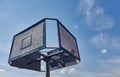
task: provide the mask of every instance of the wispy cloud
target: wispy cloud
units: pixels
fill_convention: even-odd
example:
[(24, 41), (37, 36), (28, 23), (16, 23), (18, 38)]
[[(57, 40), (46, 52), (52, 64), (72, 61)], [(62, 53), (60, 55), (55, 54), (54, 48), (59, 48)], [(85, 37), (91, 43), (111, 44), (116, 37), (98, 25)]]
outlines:
[(106, 63), (112, 64), (116, 64), (120, 66), (119, 63), (120, 65), (120, 58), (118, 57), (114, 57), (116, 58), (111, 58), (107, 60), (106, 59)]
[(74, 68), (70, 68), (72, 69), (69, 69), (68, 73), (71, 74), (76, 73), (78, 71)]
[(9, 4), (8, 0), (1, 0), (0, 5), (0, 24), (5, 23), (6, 24), (10, 24), (8, 25), (13, 24), (15, 24), (17, 20), (18, 22), (19, 20), (17, 15), (16, 17), (16, 14), (14, 10), (15, 10), (15, 6), (14, 8), (13, 6)]
[(6, 53), (8, 53), (10, 50), (10, 44), (6, 44), (0, 43), (0, 51)]
[(116, 70), (113, 72), (104, 72), (100, 73), (90, 72), (83, 72), (79, 73), (77, 77), (119, 77), (120, 76), (119, 69), (118, 71)]
[(114, 26), (114, 21), (109, 15), (105, 13), (104, 8), (102, 8), (99, 4), (98, 6), (97, 0), (79, 0), (79, 5), (78, 3), (77, 11), (79, 15), (83, 15), (85, 19), (85, 21), (90, 29), (98, 31), (101, 31), (105, 30), (110, 29)]
[(60, 72), (60, 74), (66, 74), (68, 70), (65, 68), (63, 68)]
[(91, 41), (97, 48), (102, 49), (106, 49), (102, 51), (106, 51), (107, 49), (112, 50), (114, 50), (119, 51), (120, 49), (120, 39), (119, 41), (120, 37), (120, 36), (112, 36), (114, 35), (110, 36), (109, 34), (105, 33), (99, 33), (99, 34), (93, 37), (92, 37)]
[[(72, 73), (70, 74), (66, 72), (70, 70), (68, 68), (65, 73), (60, 75), (54, 75), (56, 76), (60, 77), (58, 76), (66, 77), (67, 76), (72, 77), (76, 77), (74, 76), (79, 77), (119, 77), (120, 75), (119, 71), (120, 73), (120, 69), (117, 68), (118, 66), (112, 67), (115, 65), (111, 65), (106, 62), (109, 60), (105, 60), (107, 61), (100, 61), (105, 64), (102, 65), (104, 66), (103, 71), (99, 72), (94, 72), (86, 70), (87, 71), (81, 71), (83, 70), (75, 72), (75, 74)], [(108, 66), (106, 65), (110, 65), (110, 66), (112, 68), (108, 69)], [(104, 71), (104, 70), (108, 70), (109, 71)], [(94, 68), (93, 67), (93, 69), (94, 69)], [(116, 67), (116, 68), (115, 68), (115, 67)]]
[(106, 72), (110, 73), (115, 76), (119, 74), (119, 77), (120, 75), (119, 71), (120, 73), (120, 57), (114, 57), (116, 56), (112, 57), (102, 60), (99, 60), (99, 62), (102, 68), (103, 66), (104, 70), (108, 70)]
[(74, 28), (75, 29), (77, 30), (79, 27), (78, 25), (75, 25)]
[(4, 69), (0, 69), (0, 72), (5, 72), (5, 70)]
[(77, 73), (77, 70), (74, 68), (68, 68), (70, 69), (65, 68), (61, 70), (60, 73), (61, 74), (72, 74)]
[(4, 0), (2, 0), (0, 4), (0, 19), (2, 22), (6, 22), (7, 19), (11, 19), (12, 17), (12, 8), (4, 2), (6, 1)]

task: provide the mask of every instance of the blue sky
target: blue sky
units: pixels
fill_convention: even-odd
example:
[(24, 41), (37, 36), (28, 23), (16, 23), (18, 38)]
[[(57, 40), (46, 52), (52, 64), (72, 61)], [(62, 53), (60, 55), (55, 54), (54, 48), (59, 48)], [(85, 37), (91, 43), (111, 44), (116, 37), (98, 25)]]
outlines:
[(118, 0), (66, 0), (54, 0), (50, 1), (46, 0), (16, 0), (0, 0), (0, 77), (13, 77), (11, 76), (18, 77), (31, 77), (35, 76), (38, 77), (42, 77), (46, 74), (42, 72), (38, 72), (10, 67), (7, 62), (8, 61), (8, 57), (10, 50), (13, 35), (21, 31), (42, 19), (46, 17), (56, 18), (60, 20), (77, 39), (78, 42), (81, 59), (80, 63), (76, 65), (51, 72), (51, 77), (81, 77), (119, 77), (120, 75), (120, 39), (120, 25), (120, 21), (119, 23), (120, 18), (119, 16), (120, 12), (119, 5), (120, 1)]

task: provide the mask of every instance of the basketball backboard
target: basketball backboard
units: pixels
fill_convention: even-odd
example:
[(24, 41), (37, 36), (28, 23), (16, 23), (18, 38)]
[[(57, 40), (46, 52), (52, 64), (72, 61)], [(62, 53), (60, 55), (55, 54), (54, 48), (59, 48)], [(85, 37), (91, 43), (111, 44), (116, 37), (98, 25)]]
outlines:
[[(15, 67), (27, 69), (38, 71), (42, 71), (41, 69), (42, 65), (41, 64), (41, 60), (45, 60), (43, 61), (47, 62), (46, 58), (50, 58), (49, 63), (50, 70), (54, 70), (65, 67), (77, 64), (80, 60), (79, 52), (76, 39), (65, 27), (58, 19), (48, 18), (44, 18), (44, 19), (40, 21), (26, 29), (17, 34), (13, 37), (13, 40), (10, 53), (9, 60), (10, 61), (8, 61), (10, 65)], [(52, 25), (54, 24), (48, 24), (47, 26), (47, 20), (54, 21), (55, 21), (54, 26)], [(46, 54), (43, 53), (47, 52), (46, 53)]]
[(9, 57), (9, 61), (10, 65), (21, 68), (24, 68), (29, 69), (27, 68), (34, 70), (38, 70), (39, 72), (40, 68), (37, 67), (40, 67), (40, 62), (35, 63), (28, 65), (28, 62), (35, 60), (37, 59), (35, 58), (40, 58), (40, 55), (37, 53), (39, 53), (38, 51), (44, 48), (45, 48), (46, 45), (45, 40), (46, 37), (44, 36), (46, 35), (45, 32), (45, 20), (41, 20), (41, 21), (35, 24), (28, 28), (17, 34), (13, 37), (13, 41), (11, 49), (11, 52)]
[(65, 27), (61, 22), (57, 20), (58, 31), (59, 43), (59, 50), (57, 51), (58, 50), (48, 52), (48, 55), (58, 52), (63, 51), (63, 52), (59, 54), (52, 57), (54, 59), (58, 61), (63, 63), (63, 65), (62, 65), (59, 63), (55, 62), (51, 60), (49, 66), (50, 64), (50, 70), (54, 70), (65, 67), (77, 64), (80, 60), (79, 52), (76, 39)]

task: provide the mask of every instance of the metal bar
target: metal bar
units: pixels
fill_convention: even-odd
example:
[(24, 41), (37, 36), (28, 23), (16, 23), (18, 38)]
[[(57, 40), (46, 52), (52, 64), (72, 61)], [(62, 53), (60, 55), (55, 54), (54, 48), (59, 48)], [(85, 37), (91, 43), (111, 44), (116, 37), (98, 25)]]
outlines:
[(56, 20), (57, 21), (59, 19), (53, 18), (46, 18), (44, 19), (51, 20)]
[(41, 53), (37, 53), (40, 55), (44, 57), (47, 57), (47, 55)]
[(58, 47), (46, 47), (46, 49), (58, 49)]
[(46, 58), (52, 59), (52, 60), (57, 62), (63, 65), (63, 63), (56, 60), (50, 57), (60, 54), (64, 52), (62, 51), (60, 52), (59, 52), (52, 54), (48, 56), (45, 55), (40, 53), (39, 54), (43, 56), (43, 58), (39, 58), (33, 61), (28, 63), (29, 64), (40, 61), (40, 60), (44, 60)]
[(28, 63), (29, 64), (40, 61), (40, 60), (44, 60), (47, 56), (41, 53), (36, 53), (42, 56), (44, 57), (42, 58), (37, 58), (37, 59), (33, 61)]
[(34, 61), (28, 63), (28, 64), (32, 64), (32, 63), (40, 61), (40, 60), (44, 60), (44, 58), (39, 58)]
[(47, 56), (50, 57), (63, 53), (63, 51), (59, 51), (61, 52), (57, 52), (49, 55)]
[(64, 67), (65, 67), (65, 63), (58, 61), (52, 58), (50, 59), (58, 63), (59, 63)]
[(47, 56), (46, 59), (46, 77), (50, 77), (50, 73), (49, 62), (50, 60)]

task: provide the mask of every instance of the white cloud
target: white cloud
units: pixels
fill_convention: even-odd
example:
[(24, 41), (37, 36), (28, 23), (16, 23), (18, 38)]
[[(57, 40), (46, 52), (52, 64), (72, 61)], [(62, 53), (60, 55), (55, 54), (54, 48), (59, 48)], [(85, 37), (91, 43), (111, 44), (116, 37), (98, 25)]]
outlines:
[(63, 68), (60, 72), (60, 74), (66, 74), (68, 70), (65, 68)]
[(85, 17), (85, 21), (90, 29), (98, 31), (103, 31), (104, 30), (111, 29), (114, 25), (114, 21), (109, 15), (105, 14), (105, 12), (103, 8), (98, 5), (96, 0), (80, 0), (79, 4), (77, 8), (77, 10), (79, 14), (80, 15), (84, 15)]
[(5, 70), (4, 69), (0, 69), (0, 72), (5, 72)]
[(69, 69), (68, 73), (71, 74), (76, 73), (77, 72), (75, 68), (70, 68), (72, 69)]
[(120, 49), (120, 39), (119, 41), (120, 37), (120, 36), (110, 36), (109, 34), (105, 33), (99, 33), (98, 35), (94, 36), (91, 40), (91, 41), (96, 47), (100, 49), (104, 49), (105, 48), (107, 50), (114, 50), (119, 51)]
[(73, 74), (77, 72), (78, 71), (74, 68), (72, 68), (66, 69), (68, 68), (63, 68), (60, 72), (60, 74)]
[(94, 36), (91, 40), (91, 42), (97, 46), (99, 48), (103, 48), (101, 49), (106, 48), (106, 46), (110, 45), (108, 44), (110, 40), (111, 41), (107, 34), (103, 33), (99, 33), (98, 35)]
[(100, 52), (103, 54), (107, 53), (107, 51), (108, 50), (104, 49)]

